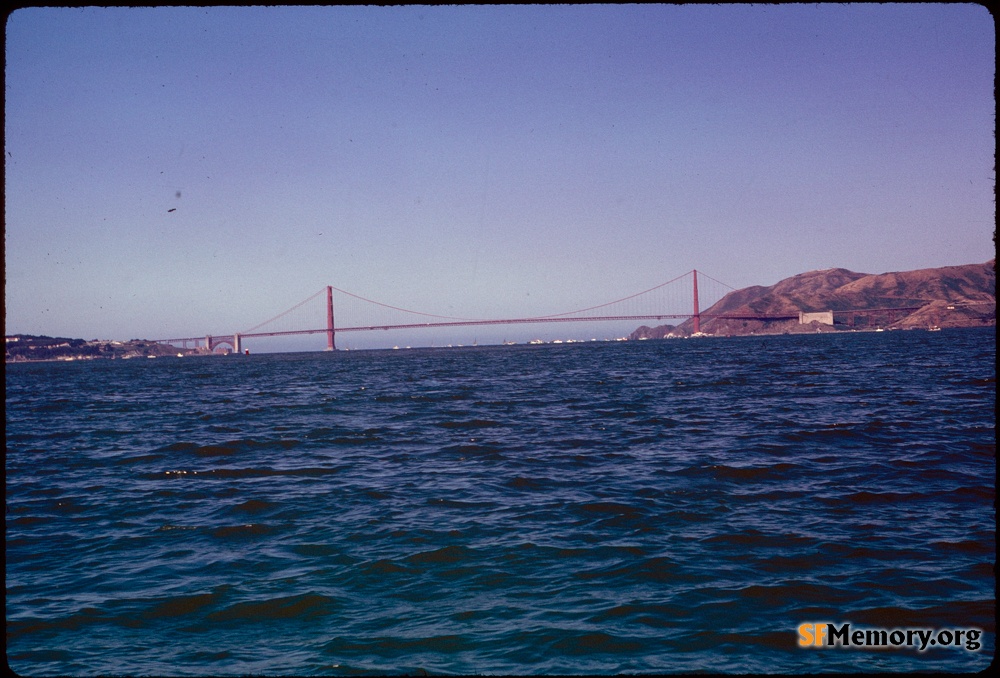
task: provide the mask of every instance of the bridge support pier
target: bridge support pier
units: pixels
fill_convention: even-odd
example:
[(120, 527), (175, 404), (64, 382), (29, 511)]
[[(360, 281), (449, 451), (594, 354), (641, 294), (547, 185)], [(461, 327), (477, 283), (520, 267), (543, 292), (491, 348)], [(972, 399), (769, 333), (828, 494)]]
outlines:
[(233, 340), (234, 352), (238, 355), (242, 353), (241, 342), (241, 337), (239, 333), (235, 333)]

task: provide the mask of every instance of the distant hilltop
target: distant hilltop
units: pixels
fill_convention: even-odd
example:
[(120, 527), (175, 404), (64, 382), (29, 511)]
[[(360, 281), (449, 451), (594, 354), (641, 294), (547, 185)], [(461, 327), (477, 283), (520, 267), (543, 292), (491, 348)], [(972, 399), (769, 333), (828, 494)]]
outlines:
[[(770, 287), (755, 286), (731, 292), (710, 308), (701, 311), (700, 329), (702, 334), (721, 336), (885, 329), (925, 329), (996, 326), (995, 259), (984, 263), (878, 274), (859, 273), (840, 268), (807, 272), (787, 278)], [(694, 332), (692, 319), (677, 326), (640, 327), (628, 337), (633, 340), (690, 336)]]

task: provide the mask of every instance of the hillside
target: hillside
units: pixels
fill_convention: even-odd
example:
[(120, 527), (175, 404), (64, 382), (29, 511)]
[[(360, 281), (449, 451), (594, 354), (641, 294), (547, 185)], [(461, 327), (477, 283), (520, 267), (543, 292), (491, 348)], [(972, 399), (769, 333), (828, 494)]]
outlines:
[(186, 355), (198, 353), (198, 350), (181, 348), (142, 340), (122, 341), (104, 341), (98, 340), (86, 341), (82, 339), (18, 334), (6, 337), (5, 362), (65, 361), (103, 359), (127, 359), (145, 357), (172, 356), (182, 353)]
[[(715, 335), (736, 335), (849, 330), (854, 329), (904, 329), (940, 327), (975, 327), (995, 324), (995, 260), (984, 263), (878, 274), (859, 273), (839, 268), (804, 273), (785, 279), (770, 287), (756, 286), (732, 292), (710, 308), (701, 310), (701, 333)], [(689, 320), (676, 327), (640, 328), (629, 338), (676, 336), (687, 336), (693, 332), (693, 321)], [(799, 322), (799, 313), (820, 313), (832, 311), (833, 325), (819, 319), (803, 324)], [(755, 319), (750, 316), (780, 316), (773, 319)]]

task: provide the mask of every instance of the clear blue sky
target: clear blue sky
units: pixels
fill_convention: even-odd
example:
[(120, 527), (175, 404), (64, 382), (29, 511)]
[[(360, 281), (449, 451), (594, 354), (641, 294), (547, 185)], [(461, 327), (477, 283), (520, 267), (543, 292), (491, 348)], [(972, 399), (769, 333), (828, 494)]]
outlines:
[[(387, 303), (449, 316), (498, 317), (556, 313), (615, 299), (697, 268), (735, 287), (766, 285), (807, 270), (837, 267), (872, 273), (981, 262), (994, 256), (995, 23), (986, 9), (974, 4), (659, 5), (20, 9), (6, 24), (5, 160), (6, 332), (94, 338), (191, 336), (245, 330), (330, 284)], [(415, 334), (380, 342), (422, 343)]]

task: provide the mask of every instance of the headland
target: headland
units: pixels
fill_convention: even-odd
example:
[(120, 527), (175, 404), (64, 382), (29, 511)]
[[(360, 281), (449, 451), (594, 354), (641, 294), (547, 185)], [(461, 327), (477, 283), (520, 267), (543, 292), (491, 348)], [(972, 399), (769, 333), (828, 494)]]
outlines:
[[(700, 314), (700, 334), (714, 336), (733, 336), (872, 330), (916, 329), (933, 330), (944, 328), (996, 326), (995, 259), (984, 263), (877, 274), (860, 273), (841, 268), (812, 271), (787, 278), (769, 287), (755, 286), (733, 291)], [(695, 334), (693, 319), (674, 326), (640, 327), (628, 337), (633, 340), (689, 337)]]

